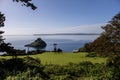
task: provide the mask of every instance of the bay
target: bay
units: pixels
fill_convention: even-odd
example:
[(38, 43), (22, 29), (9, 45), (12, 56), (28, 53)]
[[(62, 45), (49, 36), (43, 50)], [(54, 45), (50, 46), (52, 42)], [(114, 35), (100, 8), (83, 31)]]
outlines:
[[(76, 50), (83, 46), (85, 43), (91, 42), (96, 39), (99, 35), (43, 35), (39, 36), (27, 35), (17, 35), (7, 36), (8, 35), (4, 36), (5, 40), (5, 42), (9, 43), (8, 42), (12, 44), (13, 47), (14, 45), (14, 48), (23, 50), (24, 49), (26, 50), (27, 48), (23, 46), (32, 42), (38, 38), (40, 38), (46, 42), (47, 43), (47, 47), (44, 49), (51, 51), (53, 51), (53, 44), (56, 43), (58, 44), (57, 47), (58, 48), (62, 49), (64, 53), (65, 52), (73, 52), (71, 51)], [(35, 50), (34, 48), (30, 48), (30, 50)]]

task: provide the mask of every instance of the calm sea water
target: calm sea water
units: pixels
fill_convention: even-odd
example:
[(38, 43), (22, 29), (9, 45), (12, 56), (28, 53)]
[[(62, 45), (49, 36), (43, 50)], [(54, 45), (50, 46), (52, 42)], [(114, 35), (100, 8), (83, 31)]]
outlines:
[[(78, 49), (84, 45), (84, 44), (92, 41), (96, 39), (99, 35), (47, 35), (49, 36), (46, 35), (42, 36), (4, 36), (4, 38), (6, 38), (5, 42), (7, 42), (12, 43), (12, 47), (13, 46), (17, 49), (24, 49), (26, 50), (27, 48), (23, 46), (32, 42), (38, 38), (42, 38), (47, 44), (46, 50), (52, 51), (53, 49), (53, 44), (56, 43), (58, 44), (57, 47), (60, 48), (65, 52), (70, 52), (74, 50)], [(29, 49), (33, 50), (35, 49), (31, 48)]]

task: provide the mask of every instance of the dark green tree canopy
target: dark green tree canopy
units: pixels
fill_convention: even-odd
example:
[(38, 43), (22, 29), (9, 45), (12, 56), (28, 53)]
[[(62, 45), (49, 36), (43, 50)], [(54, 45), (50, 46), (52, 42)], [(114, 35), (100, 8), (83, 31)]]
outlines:
[(120, 43), (120, 13), (115, 16), (114, 17), (110, 22), (108, 22), (110, 23), (105, 26), (102, 28), (106, 31), (101, 35), (106, 35), (110, 40), (112, 42), (117, 44)]
[(103, 56), (109, 56), (116, 55), (120, 55), (120, 13), (119, 13), (113, 17), (112, 20), (108, 22), (108, 24), (102, 27), (104, 30), (104, 32), (99, 36), (101, 37), (99, 37), (91, 43), (90, 44), (86, 44), (82, 49), (84, 52), (84, 50), (87, 51), (94, 52), (98, 55)]

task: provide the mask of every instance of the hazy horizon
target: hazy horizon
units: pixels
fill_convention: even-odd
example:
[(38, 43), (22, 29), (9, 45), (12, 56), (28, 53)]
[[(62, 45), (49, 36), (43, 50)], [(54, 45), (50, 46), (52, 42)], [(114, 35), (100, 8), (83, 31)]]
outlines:
[(115, 16), (119, 11), (120, 13), (120, 1), (118, 0), (91, 0), (91, 2), (87, 0), (34, 0), (33, 3), (38, 7), (37, 10), (34, 11), (27, 7), (23, 6), (22, 7), (20, 3), (14, 3), (10, 0), (1, 0), (0, 3), (0, 11), (5, 14), (6, 18), (5, 25), (5, 27), (1, 28), (4, 32), (5, 31), (4, 35), (25, 35), (40, 34), (44, 34), (63, 33), (100, 33), (104, 31), (101, 28), (101, 26), (104, 26), (107, 22), (111, 20), (113, 16)]

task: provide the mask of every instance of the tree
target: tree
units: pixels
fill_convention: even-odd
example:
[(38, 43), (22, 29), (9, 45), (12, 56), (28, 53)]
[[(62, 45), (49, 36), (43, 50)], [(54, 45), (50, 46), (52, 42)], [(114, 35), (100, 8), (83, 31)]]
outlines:
[[(104, 31), (99, 38), (98, 38), (93, 42), (93, 46), (95, 44), (100, 44), (95, 47), (98, 48), (100, 52), (101, 51), (103, 51), (98, 53), (105, 55), (107, 54), (110, 55), (119, 55), (120, 51), (119, 52), (120, 48), (120, 13), (119, 13), (113, 17), (111, 21), (109, 21), (109, 23), (101, 28), (105, 29), (104, 30)], [(94, 50), (97, 52), (98, 52), (98, 51)]]
[[(5, 52), (11, 51), (9, 52), (14, 51), (12, 49), (14, 48), (10, 46), (12, 44), (6, 43), (5, 44), (2, 34), (5, 32), (0, 30), (0, 51), (2, 52), (6, 51)], [(35, 10), (37, 7), (32, 3), (30, 2), (33, 0), (13, 0), (13, 2), (21, 2), (22, 4), (23, 5), (27, 7), (31, 7), (32, 10)], [(5, 18), (4, 13), (3, 15), (0, 11), (0, 28), (5, 26), (4, 25)]]
[[(3, 15), (0, 11), (0, 27), (4, 27), (4, 23), (5, 19), (4, 13)], [(2, 35), (4, 32), (0, 30), (0, 44), (4, 42), (3, 41)]]
[[(0, 52), (12, 52), (13, 51), (13, 47), (9, 46), (12, 44), (8, 43), (4, 43), (4, 40), (2, 34), (5, 32), (0, 30)], [(0, 27), (4, 27), (4, 23), (5, 19), (4, 13), (3, 15), (0, 11)]]
[(58, 52), (62, 52), (62, 49), (58, 48), (57, 51)]
[(23, 5), (27, 7), (31, 7), (31, 9), (35, 10), (37, 7), (32, 3), (30, 2), (33, 0), (13, 0), (13, 2), (21, 2), (22, 4)]
[[(109, 21), (107, 25), (106, 25), (101, 28), (105, 30), (104, 31), (100, 36), (101, 37), (99, 37), (91, 43), (87, 45), (91, 46), (89, 47), (87, 47), (90, 51), (94, 52), (98, 55), (103, 56), (109, 56), (116, 55), (120, 55), (120, 13), (119, 13), (113, 17), (111, 21)], [(86, 49), (86, 45), (83, 47)]]

